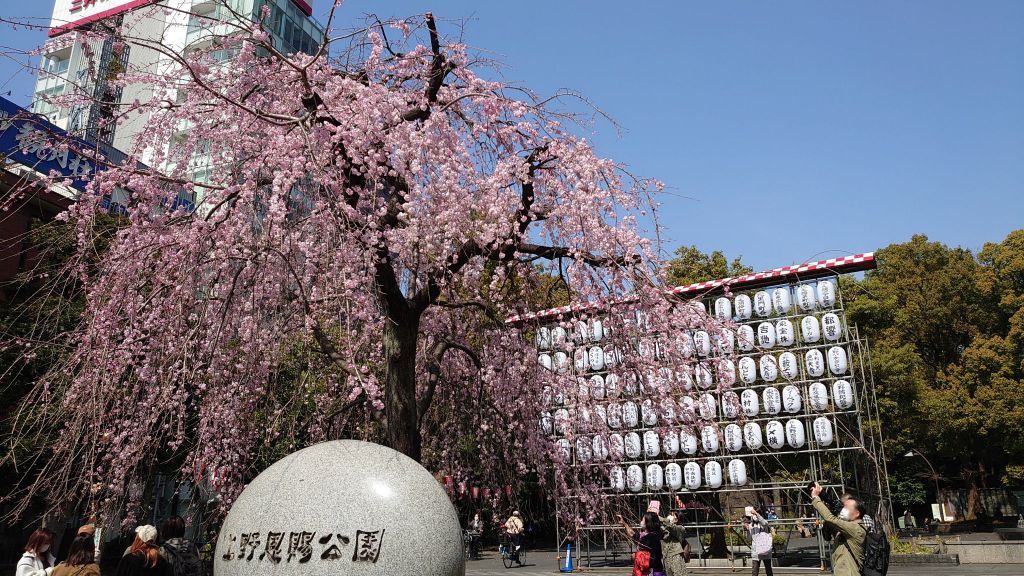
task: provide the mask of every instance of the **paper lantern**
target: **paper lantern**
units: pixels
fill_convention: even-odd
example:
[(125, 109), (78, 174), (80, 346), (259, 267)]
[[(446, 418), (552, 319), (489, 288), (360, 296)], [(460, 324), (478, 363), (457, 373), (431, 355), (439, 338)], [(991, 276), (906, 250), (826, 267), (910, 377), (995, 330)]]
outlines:
[(772, 293), (772, 298), (773, 308), (776, 314), (788, 314), (792, 308), (792, 299), (790, 290), (787, 286), (783, 288), (776, 288)]
[(715, 426), (707, 425), (702, 428), (701, 435), (702, 448), (705, 453), (714, 453), (718, 452), (719, 448), (718, 428)]
[(752, 310), (752, 306), (750, 297), (744, 294), (736, 297), (734, 303), (735, 315), (738, 320), (746, 320), (751, 318)]
[(552, 357), (548, 354), (545, 353), (538, 356), (538, 363), (545, 369), (550, 371), (553, 370), (553, 364)]
[(544, 435), (552, 435), (554, 430), (553, 425), (553, 420), (551, 414), (548, 412), (543, 412), (540, 421), (540, 427)]
[(726, 418), (733, 419), (737, 417), (740, 410), (740, 401), (739, 396), (737, 393), (730, 390), (723, 393), (721, 398), (721, 404), (723, 416)]
[(821, 322), (823, 334), (826, 340), (833, 342), (839, 340), (842, 336), (842, 325), (838, 315), (830, 312), (822, 316)]
[(681, 489), (683, 484), (683, 475), (681, 467), (676, 463), (669, 463), (664, 468), (665, 483), (670, 490), (677, 491)]
[(713, 395), (709, 393), (705, 393), (700, 398), (699, 402), (697, 404), (699, 417), (705, 420), (714, 420), (717, 416), (717, 403)]
[(710, 354), (711, 340), (710, 336), (707, 331), (699, 330), (694, 332), (693, 339), (696, 350), (699, 356), (707, 356)]
[(716, 318), (723, 321), (731, 320), (732, 316), (732, 308), (731, 301), (726, 297), (720, 297), (716, 299), (714, 309)]
[(582, 402), (588, 400), (590, 397), (590, 385), (588, 379), (584, 378), (577, 378), (577, 399)]
[(754, 329), (749, 325), (742, 325), (737, 330), (737, 343), (738, 347), (741, 351), (748, 352), (753, 350), (756, 344), (756, 337), (754, 333)]
[(588, 407), (579, 407), (577, 411), (577, 430), (584, 432), (589, 432), (592, 428), (592, 416)]
[(557, 405), (564, 405), (565, 401), (564, 398), (564, 394), (561, 389), (556, 389), (554, 397), (554, 403)]
[(610, 344), (603, 349), (604, 354), (605, 368), (609, 369), (619, 363), (621, 359), (621, 353)]
[(699, 363), (694, 366), (694, 380), (699, 387), (706, 389), (712, 385), (714, 380), (711, 369), (709, 366), (703, 363)]
[(593, 441), (591, 443), (591, 447), (594, 453), (594, 459), (599, 461), (608, 458), (608, 444), (601, 436), (595, 436)]
[(806, 312), (814, 310), (817, 304), (817, 300), (814, 287), (808, 284), (802, 284), (797, 289), (797, 302), (799, 309)]
[(717, 339), (718, 347), (718, 352), (723, 355), (733, 354), (735, 346), (735, 334), (733, 330), (728, 328), (723, 328)]
[(836, 375), (846, 374), (848, 369), (848, 357), (845, 349), (839, 346), (834, 346), (829, 349), (827, 353), (828, 364), (830, 372)]
[(726, 426), (723, 436), (726, 448), (730, 451), (736, 452), (742, 449), (743, 445), (741, 428), (736, 424), (730, 424)]
[(772, 387), (767, 387), (762, 392), (762, 400), (765, 413), (771, 415), (778, 414), (781, 409), (781, 397), (778, 390)]
[(639, 434), (635, 432), (629, 432), (624, 437), (624, 445), (626, 457), (632, 459), (639, 458), (642, 452), (642, 446)]
[(542, 390), (542, 402), (544, 406), (550, 406), (553, 401), (553, 394), (551, 386), (545, 385)]
[(569, 440), (562, 438), (556, 441), (556, 446), (558, 457), (564, 462), (568, 462), (570, 458), (571, 446)]
[(727, 468), (729, 483), (734, 486), (742, 486), (746, 484), (747, 480), (747, 476), (745, 463), (739, 459), (733, 459), (728, 463)]
[(621, 467), (616, 466), (609, 469), (609, 487), (615, 492), (623, 492), (625, 488), (625, 473)]
[(574, 367), (577, 373), (583, 373), (590, 369), (589, 356), (586, 348), (576, 348), (573, 353), (574, 363)]
[(676, 345), (675, 343), (676, 351), (684, 358), (689, 358), (693, 356), (696, 351), (696, 349), (692, 335), (687, 332), (684, 332), (676, 336)]
[(589, 462), (592, 458), (592, 440), (586, 436), (577, 438), (576, 443), (576, 456), (578, 462)]
[(648, 427), (657, 425), (657, 412), (652, 400), (648, 399), (643, 401), (641, 408), (641, 416), (643, 424)]
[(662, 418), (667, 424), (673, 424), (676, 420), (676, 406), (674, 401), (670, 398), (663, 398), (659, 404), (659, 412)]
[(736, 366), (732, 359), (720, 359), (717, 364), (718, 381), (723, 385), (730, 387), (736, 382)]
[(691, 490), (695, 490), (699, 488), (701, 484), (701, 470), (699, 465), (695, 462), (689, 462), (683, 467), (684, 483), (687, 489)]
[(653, 430), (649, 430), (644, 433), (643, 439), (644, 451), (645, 456), (649, 459), (657, 457), (660, 453), (660, 440), (657, 433)]
[(680, 410), (679, 415), (679, 421), (686, 423), (693, 423), (696, 419), (696, 403), (692, 397), (688, 396), (683, 396), (679, 401), (679, 406)]
[(776, 322), (775, 326), (776, 338), (776, 343), (780, 346), (790, 346), (794, 344), (795, 340), (795, 333), (793, 323), (787, 319), (783, 319)]
[(801, 327), (802, 339), (804, 343), (814, 343), (819, 341), (821, 337), (819, 321), (813, 316), (805, 316), (801, 321)]
[(605, 397), (610, 398), (616, 398), (620, 396), (619, 381), (620, 377), (616, 374), (608, 374), (604, 379)]
[(763, 322), (758, 325), (757, 334), (757, 345), (763, 348), (771, 348), (775, 346), (777, 337), (775, 327), (771, 322)]
[(760, 373), (762, 379), (767, 382), (772, 382), (776, 380), (778, 376), (778, 366), (777, 361), (774, 356), (767, 354), (762, 356), (759, 361)]
[(791, 352), (784, 352), (779, 356), (778, 361), (779, 370), (782, 377), (787, 380), (793, 380), (797, 378), (799, 374), (798, 365), (798, 361), (795, 355)]
[(554, 424), (556, 433), (565, 435), (568, 432), (570, 419), (568, 410), (563, 408), (555, 411), (554, 416)]
[(628, 490), (632, 492), (638, 492), (642, 489), (644, 481), (643, 472), (639, 465), (633, 464), (628, 467), (626, 474), (626, 485)]
[(687, 455), (692, 455), (696, 454), (698, 447), (698, 440), (696, 435), (690, 428), (683, 428), (680, 432), (679, 436), (680, 440), (680, 450)]
[(707, 486), (714, 489), (721, 487), (722, 483), (722, 472), (721, 465), (716, 461), (709, 461), (705, 464), (704, 471), (705, 481)]
[(771, 315), (772, 309), (772, 297), (765, 291), (760, 291), (755, 294), (753, 305), (754, 311), (758, 317), (767, 317)]
[(813, 422), (813, 429), (815, 440), (820, 446), (827, 446), (831, 445), (834, 439), (832, 423), (828, 418), (823, 416), (816, 418)]
[(803, 422), (797, 419), (790, 419), (786, 425), (786, 440), (790, 447), (795, 448), (802, 448), (805, 443), (805, 430)]
[(759, 411), (759, 398), (757, 393), (755, 390), (747, 389), (742, 392), (741, 397), (741, 403), (744, 415), (748, 417), (753, 417), (758, 415)]
[(818, 281), (817, 288), (817, 299), (821, 306), (827, 308), (834, 306), (836, 299), (836, 292), (835, 285), (832, 281), (826, 280)]
[(613, 433), (608, 436), (609, 458), (615, 461), (621, 461), (625, 455), (625, 449), (623, 436), (618, 433)]
[(598, 404), (593, 407), (594, 414), (601, 423), (602, 428), (607, 427), (608, 422), (606, 409), (605, 405)]
[(821, 377), (824, 373), (824, 367), (825, 365), (822, 353), (816, 349), (812, 349), (805, 353), (805, 367), (807, 375), (811, 377)]
[(622, 404), (623, 414), (623, 421), (626, 428), (633, 428), (637, 426), (639, 422), (639, 417), (637, 405), (633, 401), (628, 401)]
[(598, 342), (602, 340), (605, 336), (603, 322), (599, 319), (593, 319), (590, 324), (590, 338), (592, 342)]
[(551, 341), (550, 332), (547, 327), (540, 327), (537, 332), (535, 339), (536, 346), (540, 349), (547, 349), (551, 347)]
[(578, 344), (589, 342), (590, 331), (589, 327), (585, 321), (580, 320), (576, 322), (573, 337), (574, 341)]
[(794, 385), (787, 385), (783, 390), (782, 395), (783, 407), (786, 412), (792, 414), (799, 412), (802, 404), (801, 393), (798, 387)]
[(605, 378), (600, 375), (594, 375), (589, 378), (589, 386), (586, 386), (589, 390), (590, 395), (597, 400), (601, 400), (605, 398)]
[(568, 372), (569, 366), (569, 357), (565, 352), (559, 351), (554, 354), (554, 362), (555, 370), (559, 373), (564, 373)]
[(762, 432), (760, 426), (755, 422), (748, 422), (743, 426), (744, 437), (744, 441), (748, 449), (753, 450), (757, 450), (761, 448), (763, 444)]
[(842, 410), (846, 410), (852, 407), (854, 403), (854, 398), (852, 386), (847, 380), (836, 380), (832, 386), (833, 400), (837, 408)]
[(781, 449), (785, 444), (785, 432), (784, 427), (778, 420), (770, 420), (765, 426), (765, 434), (768, 446), (773, 449)]
[(693, 367), (688, 365), (679, 366), (679, 369), (676, 373), (675, 381), (679, 384), (677, 385), (685, 390), (690, 390), (694, 388), (693, 375)]
[(565, 328), (561, 326), (556, 326), (551, 329), (551, 338), (552, 346), (556, 348), (564, 348), (568, 339), (567, 333)]
[(602, 348), (598, 346), (595, 346), (590, 348), (588, 352), (589, 362), (592, 369), (598, 371), (603, 370), (605, 365), (604, 358), (604, 352)]
[(622, 393), (626, 396), (634, 396), (638, 393), (640, 376), (634, 373), (629, 373), (625, 379), (625, 385)]
[(680, 446), (678, 433), (674, 430), (666, 430), (662, 439), (662, 449), (666, 456), (672, 457), (678, 454)]
[(822, 411), (827, 409), (828, 403), (828, 392), (826, 386), (820, 382), (814, 382), (809, 387), (809, 403), (812, 409), (816, 411)]
[(647, 480), (647, 488), (651, 491), (658, 491), (662, 489), (664, 484), (664, 476), (662, 467), (658, 464), (651, 464), (647, 466), (647, 472), (646, 476)]
[(703, 303), (699, 300), (692, 300), (687, 303), (693, 313), (700, 317), (707, 316), (707, 312), (706, 308)]
[(753, 358), (748, 357), (744, 357), (739, 360), (738, 366), (739, 376), (741, 381), (746, 384), (753, 384), (757, 379), (757, 365)]
[(623, 425), (623, 410), (621, 405), (615, 402), (607, 404), (607, 419), (608, 427), (612, 429), (620, 429)]

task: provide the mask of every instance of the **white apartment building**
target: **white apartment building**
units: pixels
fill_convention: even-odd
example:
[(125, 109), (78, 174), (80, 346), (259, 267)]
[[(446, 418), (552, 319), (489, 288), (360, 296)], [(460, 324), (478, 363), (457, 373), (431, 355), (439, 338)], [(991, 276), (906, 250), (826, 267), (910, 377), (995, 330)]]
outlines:
[[(237, 52), (237, 44), (229, 41), (239, 33), (231, 24), (245, 18), (255, 21), (263, 17), (265, 6), (269, 14), (265, 21), (275, 46), (285, 53), (304, 52), (313, 54), (323, 40), (324, 32), (312, 17), (312, 0), (55, 0), (48, 41), (44, 53), (31, 109), (72, 134), (92, 143), (111, 146), (121, 150), (131, 150), (147, 118), (136, 116), (127, 121), (113, 123), (120, 102), (147, 101), (153, 94), (153, 86), (138, 85), (116, 88), (106, 81), (126, 69), (156, 72), (173, 69), (172, 61), (164, 54), (137, 41), (122, 42), (107, 32), (121, 26), (130, 37), (157, 43), (178, 54), (201, 48), (215, 48), (214, 57), (228, 62)], [(85, 95), (90, 103), (63, 107), (52, 99), (66, 95)], [(81, 41), (85, 29), (101, 36), (88, 41), (88, 51)]]

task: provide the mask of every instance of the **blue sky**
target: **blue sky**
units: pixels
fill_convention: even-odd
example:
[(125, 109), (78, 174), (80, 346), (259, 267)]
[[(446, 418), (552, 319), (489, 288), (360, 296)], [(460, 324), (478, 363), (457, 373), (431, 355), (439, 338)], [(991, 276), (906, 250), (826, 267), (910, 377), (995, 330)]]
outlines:
[[(584, 129), (602, 154), (626, 163), (634, 173), (657, 178), (669, 185), (661, 215), (670, 247), (688, 243), (738, 256), (759, 269), (873, 249), (923, 233), (936, 240), (976, 249), (1024, 224), (1024, 1), (698, 2), (660, 1), (628, 3), (599, 1), (348, 0), (341, 13), (343, 21), (353, 22), (369, 11), (385, 17), (434, 11), (448, 35), (464, 24), (464, 41), (502, 62), (504, 79), (544, 94), (566, 87), (583, 93), (624, 127), (621, 133), (605, 122)], [(0, 91), (21, 104), (29, 102), (32, 78), (0, 60)], [(48, 17), (50, 3), (0, 0), (0, 14)], [(42, 42), (42, 33), (3, 31), (0, 45), (30, 48)], [(329, 2), (316, 0), (318, 13)]]

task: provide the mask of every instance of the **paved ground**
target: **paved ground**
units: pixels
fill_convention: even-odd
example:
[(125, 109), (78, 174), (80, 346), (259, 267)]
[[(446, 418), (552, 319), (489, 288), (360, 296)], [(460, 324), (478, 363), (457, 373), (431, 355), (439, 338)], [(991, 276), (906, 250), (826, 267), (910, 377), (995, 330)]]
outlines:
[[(558, 571), (554, 551), (532, 551), (527, 554), (526, 563), (523, 567), (504, 568), (499, 557), (493, 552), (485, 553), (483, 560), (470, 561), (467, 565), (467, 576), (550, 576)], [(893, 566), (888, 573), (893, 576), (1019, 576), (1024, 575), (1024, 565), (978, 565), (942, 566), (921, 565), (905, 566)], [(737, 567), (735, 573), (727, 568), (715, 568), (693, 569), (689, 572), (695, 576), (704, 575), (749, 574), (749, 568)], [(577, 570), (577, 574), (587, 574), (615, 576), (625, 576), (631, 573), (628, 568), (615, 569)], [(816, 575), (820, 572), (805, 569), (793, 570), (775, 568), (774, 573), (779, 576), (800, 574), (805, 575)]]

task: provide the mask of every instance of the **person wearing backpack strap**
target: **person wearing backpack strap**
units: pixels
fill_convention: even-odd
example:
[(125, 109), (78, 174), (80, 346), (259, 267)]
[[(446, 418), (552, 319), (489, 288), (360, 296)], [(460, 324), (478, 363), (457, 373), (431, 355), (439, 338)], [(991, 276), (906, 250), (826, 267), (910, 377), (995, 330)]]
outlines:
[(159, 549), (159, 555), (170, 565), (173, 576), (202, 576), (203, 569), (196, 546), (190, 541), (184, 538), (185, 532), (185, 520), (178, 516), (171, 516), (160, 525), (159, 533), (164, 540)]
[(835, 534), (832, 538), (832, 564), (834, 576), (860, 576), (864, 558), (864, 548), (867, 531), (862, 525), (861, 520), (866, 511), (865, 505), (853, 497), (845, 501), (839, 516), (834, 515), (820, 498), (823, 488), (817, 481), (811, 491), (812, 499), (812, 505), (821, 517), (824, 524), (834, 529)]

